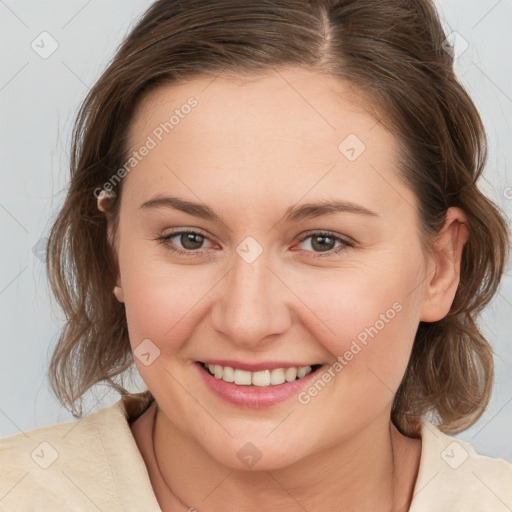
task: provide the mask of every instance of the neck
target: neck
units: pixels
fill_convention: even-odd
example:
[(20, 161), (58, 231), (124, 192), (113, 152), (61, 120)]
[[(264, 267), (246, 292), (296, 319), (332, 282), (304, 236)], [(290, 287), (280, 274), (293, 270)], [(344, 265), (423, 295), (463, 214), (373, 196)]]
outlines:
[(408, 510), (418, 466), (420, 444), (415, 440), (405, 438), (392, 426), (387, 412), (345, 442), (308, 456), (289, 466), (268, 471), (242, 471), (224, 466), (213, 459), (192, 439), (173, 425), (160, 410), (155, 410), (153, 425), (152, 454), (146, 452), (145, 457), (154, 490), (163, 511), (195, 509), (199, 512), (215, 512), (225, 509), (225, 504), (229, 502), (233, 509), (248, 512), (278, 508), (284, 512), (292, 512), (303, 509), (313, 512), (326, 510), (336, 510), (366, 512)]

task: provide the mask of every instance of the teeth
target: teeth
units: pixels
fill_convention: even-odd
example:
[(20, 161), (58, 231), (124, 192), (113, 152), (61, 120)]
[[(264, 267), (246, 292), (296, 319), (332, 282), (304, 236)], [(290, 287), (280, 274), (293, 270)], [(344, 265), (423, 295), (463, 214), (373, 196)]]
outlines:
[(291, 382), (304, 377), (309, 374), (312, 370), (311, 366), (300, 367), (280, 368), (253, 372), (216, 365), (209, 364), (204, 365), (215, 378), (224, 380), (225, 382), (234, 383), (237, 385), (249, 386), (251, 385), (259, 387), (268, 387), (272, 385), (279, 385), (287, 382)]
[(296, 380), (297, 374), (297, 368), (293, 367), (286, 369), (284, 375), (285, 373), (285, 378), (287, 382), (290, 382)]
[[(238, 385), (251, 385), (251, 372), (237, 369), (235, 369), (234, 372), (234, 383)], [(219, 368), (223, 369), (224, 368), (219, 366)]]
[(224, 367), (222, 377), (223, 380), (227, 382), (234, 382), (235, 380), (235, 373), (233, 368), (229, 367)]
[(311, 371), (311, 367), (300, 367), (297, 372), (297, 376), (299, 379), (305, 376)]
[(266, 387), (270, 386), (271, 383), (270, 372), (269, 370), (265, 370), (263, 371), (259, 371), (252, 373), (252, 384), (256, 386), (262, 387)]
[(283, 383), (286, 381), (285, 376), (285, 372), (283, 369), (277, 368), (279, 369), (275, 369), (270, 372), (270, 384), (274, 385), (278, 385)]

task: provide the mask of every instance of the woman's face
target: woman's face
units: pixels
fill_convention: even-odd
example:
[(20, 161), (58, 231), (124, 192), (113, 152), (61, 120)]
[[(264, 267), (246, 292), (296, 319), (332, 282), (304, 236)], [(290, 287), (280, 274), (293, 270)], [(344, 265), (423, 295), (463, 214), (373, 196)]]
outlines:
[[(130, 339), (138, 369), (169, 424), (187, 434), (193, 443), (219, 462), (232, 467), (278, 468), (330, 448), (377, 424), (388, 425), (391, 402), (404, 374), (419, 320), (433, 320), (426, 297), (430, 268), (420, 246), (416, 198), (398, 177), (396, 138), (365, 110), (363, 100), (338, 79), (303, 70), (288, 69), (244, 81), (225, 77), (198, 79), (154, 91), (139, 108), (129, 132), (131, 167), (123, 185), (119, 225), (115, 240), (119, 261), (118, 299), (125, 303)], [(311, 367), (316, 370), (295, 381), (293, 368)], [(217, 377), (210, 375), (201, 363), (210, 363)]]

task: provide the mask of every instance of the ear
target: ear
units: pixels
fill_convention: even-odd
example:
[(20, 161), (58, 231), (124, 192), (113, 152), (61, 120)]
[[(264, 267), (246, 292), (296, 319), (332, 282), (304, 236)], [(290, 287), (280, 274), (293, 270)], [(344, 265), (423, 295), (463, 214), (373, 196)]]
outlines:
[(460, 272), (460, 266), (463, 247), (469, 237), (469, 233), (466, 216), (462, 210), (452, 206), (447, 212), (445, 223), (434, 244), (434, 256), (429, 258), (430, 262), (421, 308), (420, 320), (426, 322), (434, 322), (442, 319), (447, 315), (453, 302), (459, 284)]
[[(116, 240), (113, 227), (113, 222), (109, 213), (110, 208), (113, 195), (106, 193), (102, 190), (97, 199), (97, 206), (100, 211), (104, 212), (107, 220), (107, 237), (108, 243), (113, 250), (117, 255)], [(116, 256), (115, 265), (117, 274), (116, 279), (116, 284), (113, 290), (115, 296), (119, 302), (124, 302), (124, 296), (121, 284), (119, 265)]]
[(116, 285), (113, 290), (113, 292), (118, 301), (124, 303), (124, 294), (121, 286), (120, 285)]
[[(116, 284), (113, 290), (115, 296), (119, 302), (124, 302), (124, 295), (121, 283), (121, 278), (118, 260), (116, 255), (115, 259), (116, 277)], [(108, 235), (108, 241), (114, 252), (117, 256), (116, 238), (113, 231), (113, 227), (111, 219), (109, 217), (107, 231)]]
[(98, 210), (103, 211), (101, 212), (107, 213), (110, 208), (111, 208), (113, 199), (115, 198), (115, 193), (107, 191), (102, 189), (99, 194), (95, 194), (97, 198), (97, 206)]

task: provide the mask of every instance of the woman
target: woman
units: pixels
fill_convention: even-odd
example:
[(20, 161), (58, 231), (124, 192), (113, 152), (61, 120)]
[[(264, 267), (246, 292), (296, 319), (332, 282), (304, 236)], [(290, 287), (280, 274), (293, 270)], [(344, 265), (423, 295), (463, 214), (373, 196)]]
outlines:
[[(488, 404), (493, 378), (492, 350), (474, 320), (496, 292), (510, 248), (506, 225), (499, 209), (475, 186), (485, 163), (484, 130), (474, 105), (454, 76), (452, 59), (436, 12), (430, 0), (228, 2), (159, 0), (146, 12), (86, 99), (76, 124), (69, 193), (50, 234), (47, 262), (53, 290), (68, 318), (49, 368), (55, 394), (79, 416), (75, 403), (96, 383), (107, 381), (122, 393), (120, 401), (76, 422), (50, 426), (2, 440), (2, 510), (215, 510), (499, 511), (512, 509), (512, 465), (477, 454), (469, 444), (449, 437), (476, 422)], [(134, 362), (148, 390), (131, 394), (117, 380)]]

